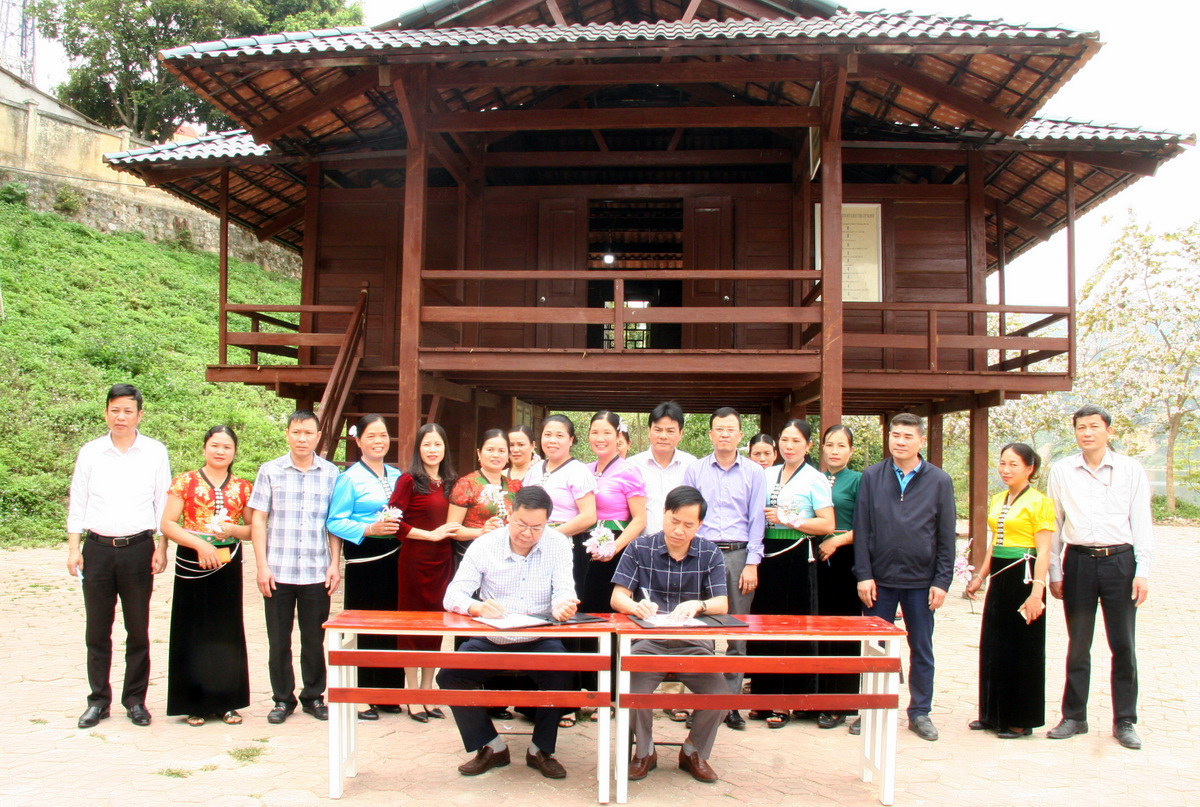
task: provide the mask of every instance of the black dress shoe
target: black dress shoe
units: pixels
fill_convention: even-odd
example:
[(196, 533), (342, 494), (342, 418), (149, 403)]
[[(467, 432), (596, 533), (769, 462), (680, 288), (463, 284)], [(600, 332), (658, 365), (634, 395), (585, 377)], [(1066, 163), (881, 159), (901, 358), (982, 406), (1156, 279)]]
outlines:
[(1064, 718), (1058, 725), (1048, 731), (1047, 736), (1052, 739), (1064, 739), (1072, 737), (1078, 734), (1087, 734), (1089, 730), (1087, 722), (1073, 719)]
[(1013, 739), (1025, 736), (1031, 736), (1033, 732), (1031, 728), (1021, 728), (1013, 729), (1012, 727), (1003, 729), (997, 731), (996, 736), (1002, 739)]
[(268, 722), (272, 724), (282, 724), (296, 710), (296, 703), (279, 702), (275, 702), (274, 706), (267, 716)]
[(740, 730), (744, 730), (746, 726), (746, 722), (740, 714), (738, 710), (732, 710), (727, 714), (725, 721), (728, 726), (732, 729)]
[(982, 721), (977, 719), (972, 721), (968, 724), (968, 728), (973, 731), (979, 731), (983, 730), (987, 728), (987, 724)]
[(478, 751), (473, 759), (459, 766), (458, 769), (461, 774), (467, 776), (477, 776), (493, 768), (508, 766), (510, 762), (510, 752), (507, 747), (498, 753), (493, 751), (490, 747), (485, 746)]
[(92, 728), (98, 725), (99, 721), (110, 716), (110, 707), (88, 706), (79, 718), (77, 724), (79, 729)]
[(358, 719), (366, 721), (375, 721), (379, 719), (379, 713), (375, 706), (370, 706), (368, 709), (359, 711), (358, 714)]
[(403, 706), (392, 704), (387, 704), (385, 705), (374, 705), (373, 707), (378, 713), (399, 714), (403, 713)]
[(850, 735), (857, 736), (861, 735), (861, 717), (854, 719), (848, 726), (848, 731)]
[(143, 704), (137, 704), (127, 709), (127, 714), (131, 722), (135, 725), (141, 727), (150, 725), (151, 721), (151, 715)]
[(489, 717), (495, 720), (509, 721), (514, 719), (514, 715), (512, 711), (505, 707), (490, 707), (487, 711)]
[(316, 719), (322, 721), (328, 720), (328, 707), (320, 697), (318, 699), (302, 705), (302, 711), (309, 714)]
[(847, 715), (838, 713), (823, 713), (818, 716), (817, 724), (820, 729), (833, 729), (845, 723)]
[(1128, 719), (1117, 721), (1113, 728), (1113, 735), (1123, 747), (1133, 750), (1140, 750), (1143, 744), (1135, 731), (1133, 721)]
[(539, 750), (536, 754), (532, 754), (527, 751), (526, 758), (526, 763), (528, 767), (538, 770), (545, 778), (554, 779), (563, 779), (567, 775), (565, 769), (558, 760), (551, 755), (547, 755), (543, 752)]

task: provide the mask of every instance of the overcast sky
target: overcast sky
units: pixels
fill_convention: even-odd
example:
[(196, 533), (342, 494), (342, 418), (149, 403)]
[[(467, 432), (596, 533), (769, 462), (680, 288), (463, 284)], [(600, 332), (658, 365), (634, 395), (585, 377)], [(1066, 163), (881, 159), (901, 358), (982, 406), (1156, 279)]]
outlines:
[[(1196, 74), (1194, 33), (1200, 29), (1200, 4), (1181, 2), (1138, 4), (1113, 0), (898, 0), (888, 9), (1042, 25), (1060, 25), (1080, 31), (1099, 31), (1104, 48), (1039, 111), (1041, 117), (1064, 118), (1185, 133), (1200, 132), (1200, 108), (1191, 80)], [(1175, 229), (1200, 220), (1200, 205), (1196, 202), (1200, 181), (1200, 155), (1195, 148), (1163, 166), (1157, 177), (1145, 178), (1081, 219), (1077, 230), (1078, 268), (1083, 278), (1103, 260), (1131, 209), (1136, 217), (1160, 229)], [(1054, 305), (1066, 302), (1063, 278), (1066, 240), (1062, 234), (1010, 265), (1009, 302)], [(45, 89), (62, 80), (62, 57), (50, 42), (38, 42), (38, 85)], [(391, 19), (419, 4), (408, 0), (363, 0), (366, 23), (371, 25)]]

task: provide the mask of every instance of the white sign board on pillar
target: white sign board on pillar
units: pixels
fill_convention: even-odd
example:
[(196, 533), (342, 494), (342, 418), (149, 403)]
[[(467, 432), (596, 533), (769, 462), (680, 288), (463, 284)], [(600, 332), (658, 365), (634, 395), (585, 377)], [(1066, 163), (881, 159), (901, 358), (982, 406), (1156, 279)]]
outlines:
[[(882, 302), (881, 204), (876, 203), (855, 203), (842, 205), (842, 301), (847, 302)], [(821, 270), (821, 207), (818, 202), (814, 218), (816, 269)]]

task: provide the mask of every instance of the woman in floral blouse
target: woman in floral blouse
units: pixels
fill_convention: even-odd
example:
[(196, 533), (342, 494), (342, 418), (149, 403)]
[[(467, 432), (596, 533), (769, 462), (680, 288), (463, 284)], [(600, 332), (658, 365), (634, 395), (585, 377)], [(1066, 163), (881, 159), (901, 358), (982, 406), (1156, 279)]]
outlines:
[(483, 442), (477, 453), (479, 467), (475, 472), (463, 475), (456, 483), (449, 497), (448, 520), (462, 525), (455, 535), (454, 549), (457, 559), (466, 553), (470, 541), (505, 524), (512, 505), (513, 495), (523, 486), (520, 481), (510, 479), (504, 472), (509, 458), (509, 439), (502, 429), (490, 429), (483, 436)]
[(243, 617), (241, 541), (250, 539), (250, 529), (242, 515), (253, 485), (231, 473), (237, 446), (237, 436), (229, 426), (215, 426), (206, 433), (203, 444), (204, 464), (200, 469), (177, 476), (170, 487), (160, 531), (177, 544), (168, 665), (167, 715), (186, 715), (188, 725), (201, 726), (208, 715), (221, 715), (226, 724), (240, 724), (243, 720), (236, 710), (247, 706), (250, 700), (247, 656)]

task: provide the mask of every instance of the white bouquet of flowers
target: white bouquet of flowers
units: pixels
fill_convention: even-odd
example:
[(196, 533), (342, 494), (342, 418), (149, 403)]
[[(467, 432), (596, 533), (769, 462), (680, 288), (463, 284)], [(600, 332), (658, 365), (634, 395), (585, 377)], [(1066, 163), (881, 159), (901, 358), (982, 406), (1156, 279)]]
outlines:
[(584, 547), (593, 558), (599, 560), (609, 560), (616, 554), (616, 537), (610, 528), (601, 526), (592, 530), (590, 537), (584, 543)]

